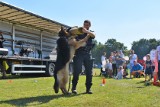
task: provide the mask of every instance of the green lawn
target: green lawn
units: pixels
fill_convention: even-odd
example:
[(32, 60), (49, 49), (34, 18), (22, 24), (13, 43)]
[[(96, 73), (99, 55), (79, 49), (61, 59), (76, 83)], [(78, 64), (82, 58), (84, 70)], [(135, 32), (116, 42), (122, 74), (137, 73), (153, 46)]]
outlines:
[(106, 83), (105, 86), (100, 86), (100, 85), (102, 81), (102, 77), (99, 76), (99, 70), (93, 70), (97, 72), (92, 73), (97, 75), (93, 77), (93, 84), (92, 91), (95, 93), (91, 95), (86, 94), (82, 94), (85, 92), (85, 76), (80, 76), (80, 79), (77, 87), (78, 95), (74, 95), (66, 96), (62, 95), (62, 93), (55, 94), (52, 88), (54, 81), (55, 80), (51, 77), (46, 77), (16, 78), (12, 78), (4, 80), (0, 80), (0, 107), (28, 106), (51, 107), (73, 107), (71, 106), (78, 107), (89, 107), (87, 106), (94, 107), (147, 107), (151, 106), (156, 107), (160, 107), (160, 87), (152, 86), (145, 86), (143, 82), (145, 78), (116, 80), (114, 79), (106, 79)]

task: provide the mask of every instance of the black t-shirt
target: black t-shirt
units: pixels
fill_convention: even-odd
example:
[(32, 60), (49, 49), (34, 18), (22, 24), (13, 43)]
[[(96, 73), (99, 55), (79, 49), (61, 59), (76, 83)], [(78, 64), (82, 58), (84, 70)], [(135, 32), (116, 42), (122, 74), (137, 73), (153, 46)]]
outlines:
[(151, 60), (147, 61), (146, 59), (146, 69), (150, 69), (152, 65), (152, 64)]

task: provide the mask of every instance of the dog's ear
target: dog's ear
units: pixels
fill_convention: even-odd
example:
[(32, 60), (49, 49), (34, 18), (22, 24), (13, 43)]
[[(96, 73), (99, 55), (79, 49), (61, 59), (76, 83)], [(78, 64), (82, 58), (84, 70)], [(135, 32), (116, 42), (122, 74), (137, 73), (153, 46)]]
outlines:
[(68, 33), (64, 27), (61, 27), (61, 31), (60, 29), (59, 34), (60, 37), (69, 36), (69, 31)]
[(64, 31), (63, 25), (62, 27), (61, 25), (61, 30), (59, 31)]
[(58, 34), (59, 37), (64, 37), (65, 36), (64, 32), (64, 28), (61, 26), (60, 30)]
[(63, 32), (65, 36), (69, 36), (69, 32), (65, 29), (63, 28), (65, 27), (61, 27), (61, 31)]

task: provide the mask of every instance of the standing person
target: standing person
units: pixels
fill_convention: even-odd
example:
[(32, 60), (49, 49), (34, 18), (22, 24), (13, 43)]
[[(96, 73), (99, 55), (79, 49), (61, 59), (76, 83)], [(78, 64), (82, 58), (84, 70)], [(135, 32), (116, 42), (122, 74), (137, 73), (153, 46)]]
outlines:
[[(0, 59), (0, 67), (2, 74), (2, 79), (5, 79), (6, 77), (6, 72), (3, 64), (4, 60)], [(4, 40), (2, 33), (0, 31), (0, 48), (3, 48), (3, 44)]]
[(103, 55), (101, 57), (101, 69), (100, 76), (105, 72), (106, 60), (106, 52), (103, 52)]
[(160, 81), (160, 45), (156, 47), (158, 48), (155, 50), (157, 50), (158, 60), (158, 78)]
[(158, 80), (158, 75), (157, 77), (158, 73), (158, 54), (156, 49), (152, 49), (150, 52), (150, 57), (152, 64), (153, 68), (152, 66), (153, 70), (153, 75), (151, 76), (154, 76), (154, 82)]
[(121, 57), (124, 58), (124, 55), (121, 49), (119, 52)]
[[(138, 57), (137, 56), (134, 52), (134, 50), (132, 50), (131, 49), (129, 58), (130, 62), (130, 71), (131, 73), (132, 68), (134, 65), (134, 61), (136, 60), (137, 62)], [(130, 73), (130, 78), (131, 78), (131, 74)]]
[(113, 73), (112, 74), (113, 76), (117, 75), (117, 70), (115, 57), (116, 56), (116, 52), (114, 51), (115, 52), (111, 52), (111, 55), (109, 59), (112, 61), (112, 65)]
[[(86, 74), (86, 84), (85, 82), (86, 88), (86, 93), (88, 94), (92, 94), (91, 88), (92, 84), (92, 72), (93, 62), (91, 54), (91, 50), (93, 47), (92, 39), (95, 39), (92, 37), (90, 37), (86, 43), (87, 43), (86, 46), (82, 47), (81, 46), (78, 50), (77, 48), (75, 55), (73, 59), (73, 63), (74, 67), (73, 66), (74, 73), (73, 71), (72, 87), (72, 93), (77, 94), (77, 92), (76, 88), (79, 78), (79, 74), (81, 73), (82, 69), (82, 65), (83, 63), (85, 68)], [(91, 22), (89, 20), (85, 20), (83, 24), (83, 28), (87, 30), (88, 32), (85, 33), (81, 35), (78, 35), (76, 38), (77, 41), (82, 39), (86, 37), (89, 34), (95, 35), (88, 29), (91, 27)]]
[(106, 64), (107, 72), (108, 76), (109, 74), (109, 79), (110, 77), (111, 79), (113, 70), (112, 65), (112, 60), (110, 59), (106, 61), (108, 61), (108, 63)]
[(152, 64), (152, 60), (151, 62), (150, 55), (148, 53), (146, 56), (146, 60), (145, 65), (146, 63), (145, 74), (145, 82), (147, 78), (147, 75), (149, 75), (149, 80), (148, 80), (149, 82), (152, 78), (153, 70), (154, 70), (154, 66)]
[(124, 61), (124, 58), (121, 57), (120, 51), (117, 51), (117, 53), (115, 57), (116, 62), (116, 66), (119, 70), (119, 67), (123, 65)]

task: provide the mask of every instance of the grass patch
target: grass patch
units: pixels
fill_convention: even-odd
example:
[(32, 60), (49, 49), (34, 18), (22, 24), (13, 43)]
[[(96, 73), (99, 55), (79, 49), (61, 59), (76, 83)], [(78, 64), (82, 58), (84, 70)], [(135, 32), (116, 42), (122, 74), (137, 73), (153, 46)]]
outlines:
[(78, 95), (74, 95), (66, 96), (62, 95), (62, 93), (55, 94), (52, 88), (54, 81), (55, 80), (51, 77), (39, 77), (25, 78), (9, 77), (9, 79), (4, 80), (0, 80), (0, 107), (28, 106), (53, 107), (86, 107), (108, 107), (106, 106), (113, 107), (140, 107), (151, 106), (156, 107), (160, 105), (159, 98), (160, 100), (160, 88), (155, 86), (145, 86), (143, 82), (145, 78), (116, 80), (114, 79), (106, 79), (106, 85), (104, 86), (100, 86), (100, 85), (102, 81), (102, 77), (99, 76), (99, 70), (95, 69), (94, 70), (93, 84), (92, 91), (95, 93), (91, 95), (86, 94), (82, 94), (85, 92), (85, 76), (80, 76), (79, 82), (77, 87)]

